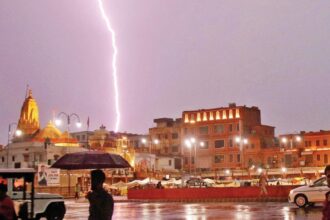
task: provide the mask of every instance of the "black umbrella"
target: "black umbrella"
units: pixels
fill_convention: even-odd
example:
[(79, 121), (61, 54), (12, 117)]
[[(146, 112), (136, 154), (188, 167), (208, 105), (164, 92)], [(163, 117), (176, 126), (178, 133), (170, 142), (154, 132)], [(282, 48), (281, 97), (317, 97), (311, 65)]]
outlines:
[(69, 170), (86, 169), (92, 169), (115, 168), (131, 168), (130, 164), (122, 157), (119, 155), (96, 151), (86, 151), (84, 152), (70, 153), (63, 156), (52, 165), (51, 168), (56, 168)]

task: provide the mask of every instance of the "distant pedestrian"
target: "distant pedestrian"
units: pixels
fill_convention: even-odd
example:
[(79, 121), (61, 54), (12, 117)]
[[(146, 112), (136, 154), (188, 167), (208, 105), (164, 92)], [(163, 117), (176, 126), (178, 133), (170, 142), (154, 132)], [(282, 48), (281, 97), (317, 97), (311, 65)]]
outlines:
[[(323, 216), (322, 220), (330, 220), (330, 191), (325, 194), (325, 198), (323, 210)], [(324, 171), (324, 175), (325, 173), (328, 188), (330, 188), (330, 165), (327, 165)]]
[(163, 187), (161, 183), (161, 181), (159, 181), (156, 186), (157, 189), (162, 189)]
[(17, 218), (14, 207), (14, 204), (10, 197), (7, 194), (7, 186), (3, 184), (0, 184), (0, 219), (9, 220), (16, 220)]
[(103, 184), (105, 180), (105, 175), (103, 171), (101, 170), (95, 170), (91, 171), (91, 189), (92, 191), (88, 193), (86, 197), (89, 201), (90, 204), (89, 209), (89, 216), (88, 220), (111, 220), (113, 215), (114, 203), (112, 195), (107, 192), (103, 187)]
[(265, 174), (263, 172), (260, 176), (259, 180), (260, 192), (260, 196), (265, 195), (265, 196), (269, 194), (268, 193), (266, 186), (267, 186), (267, 178)]
[(76, 183), (75, 188), (75, 198), (76, 200), (79, 199), (79, 195), (80, 195), (81, 188), (79, 183)]

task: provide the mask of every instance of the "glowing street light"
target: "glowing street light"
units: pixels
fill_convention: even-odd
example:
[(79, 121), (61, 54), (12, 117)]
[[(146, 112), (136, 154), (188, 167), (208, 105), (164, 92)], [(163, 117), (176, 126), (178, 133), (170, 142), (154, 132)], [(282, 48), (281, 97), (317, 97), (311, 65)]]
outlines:
[(247, 145), (248, 143), (248, 139), (246, 138), (242, 138), (241, 136), (237, 136), (236, 138), (235, 136), (235, 141), (238, 145), (239, 143), (240, 148), (241, 162), (241, 168), (244, 168), (244, 152), (243, 145)]
[[(192, 137), (191, 138), (185, 139), (185, 143), (186, 147), (190, 149), (190, 158), (189, 162), (190, 160), (189, 167), (189, 173), (191, 173), (191, 166), (192, 162), (191, 153), (191, 148), (194, 147), (194, 173), (195, 177), (197, 173), (197, 168), (196, 170), (197, 164), (197, 152), (196, 148), (197, 142), (196, 138)], [(199, 142), (199, 146), (202, 147), (206, 146), (205, 145), (205, 143), (203, 142)]]
[(76, 118), (77, 122), (75, 124), (77, 128), (81, 128), (82, 124), (80, 121), (80, 116), (79, 118), (78, 114), (74, 113), (68, 114), (64, 112), (60, 112), (57, 117), (55, 121), (55, 125), (57, 126), (61, 126), (63, 122), (62, 121), (60, 118), (62, 116), (66, 117), (67, 126), (67, 130), (69, 133), (69, 129), (71, 122), (71, 118)]
[(20, 129), (17, 129), (17, 123), (13, 122), (15, 123), (10, 123), (8, 127), (8, 134), (7, 147), (6, 151), (7, 149), (7, 163), (6, 165), (8, 169), (9, 167), (9, 148), (12, 135), (11, 130), (12, 126), (15, 125), (16, 127), (14, 134), (16, 137), (20, 137), (23, 133)]
[(281, 138), (281, 142), (285, 145), (289, 142), (290, 142), (290, 149), (294, 148), (293, 147), (293, 143), (295, 143), (293, 142), (300, 143), (302, 140), (301, 136), (297, 135), (289, 135), (291, 136), (290, 138), (284, 137)]
[(154, 142), (154, 144), (158, 145), (159, 144), (159, 140), (157, 139), (156, 139), (152, 142)]
[(15, 135), (19, 137), (20, 136), (24, 133), (20, 130), (18, 128), (15, 132)]

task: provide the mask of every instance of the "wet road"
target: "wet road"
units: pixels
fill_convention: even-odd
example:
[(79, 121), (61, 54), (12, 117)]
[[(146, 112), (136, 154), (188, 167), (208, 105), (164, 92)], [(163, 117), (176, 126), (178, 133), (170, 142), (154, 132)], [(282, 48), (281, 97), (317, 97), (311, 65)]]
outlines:
[[(275, 220), (279, 219), (290, 220), (296, 219), (303, 220), (321, 219), (322, 215), (322, 206), (321, 204), (305, 209), (300, 209), (292, 204), (276, 202), (270, 202), (258, 203), (254, 202), (238, 203), (227, 202), (217, 203), (151, 203), (123, 202), (121, 203), (115, 203), (115, 209), (113, 219), (144, 219), (148, 220), (171, 219), (201, 220), (208, 219), (222, 219), (226, 220), (230, 219), (237, 220), (257, 220), (270, 219)], [(66, 201), (67, 211), (65, 218), (67, 220), (79, 219), (84, 220), (88, 218), (88, 203), (82, 201), (76, 202), (73, 200)]]

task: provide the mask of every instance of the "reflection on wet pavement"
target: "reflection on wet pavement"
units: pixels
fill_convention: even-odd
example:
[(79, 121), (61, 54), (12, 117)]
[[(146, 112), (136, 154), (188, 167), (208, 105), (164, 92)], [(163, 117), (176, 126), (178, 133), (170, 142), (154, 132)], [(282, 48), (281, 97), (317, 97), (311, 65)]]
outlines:
[[(245, 220), (266, 219), (278, 219), (291, 220), (295, 219), (308, 220), (321, 219), (322, 213), (322, 206), (308, 207), (304, 209), (298, 209), (295, 205), (283, 202), (270, 202), (258, 203), (254, 202), (238, 203), (229, 202), (209, 203), (147, 203), (125, 202), (123, 203), (115, 203), (115, 209), (113, 219), (148, 219), (152, 220), (157, 219), (184, 219), (188, 220), (221, 219)], [(88, 202), (76, 202), (72, 200), (66, 201), (67, 209), (66, 220), (77, 219), (87, 219), (88, 215)]]

